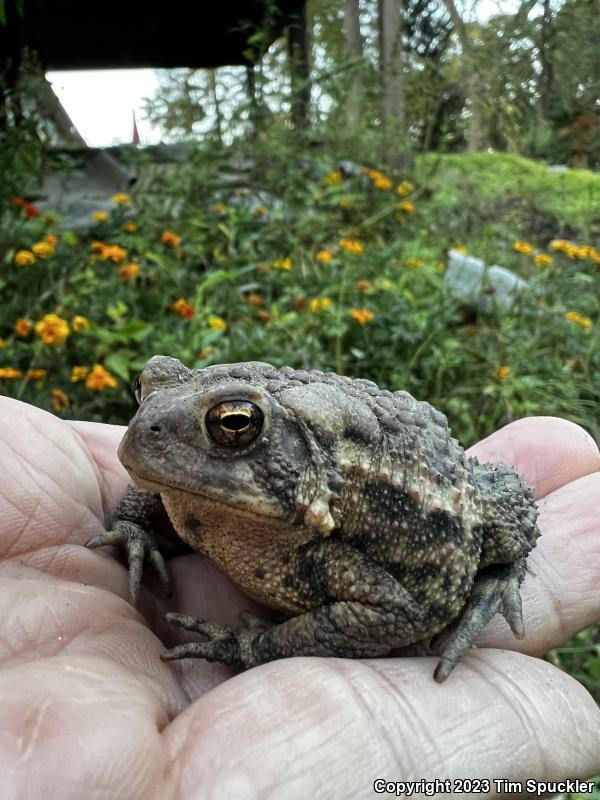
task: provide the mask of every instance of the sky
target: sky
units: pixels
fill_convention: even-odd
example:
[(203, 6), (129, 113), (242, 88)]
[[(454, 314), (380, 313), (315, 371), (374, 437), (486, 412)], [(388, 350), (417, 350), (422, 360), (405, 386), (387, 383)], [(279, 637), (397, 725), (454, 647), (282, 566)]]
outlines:
[[(143, 110), (143, 98), (152, 96), (158, 86), (155, 69), (116, 70), (62, 71), (49, 72), (47, 76), (62, 104), (80, 133), (90, 146), (105, 146), (132, 141), (133, 124), (132, 119), (134, 110), (141, 144), (156, 144), (162, 139), (160, 130), (154, 129), (146, 119)], [(466, 3), (479, 19), (485, 19), (501, 9), (508, 12), (514, 5), (515, 0), (472, 0)]]

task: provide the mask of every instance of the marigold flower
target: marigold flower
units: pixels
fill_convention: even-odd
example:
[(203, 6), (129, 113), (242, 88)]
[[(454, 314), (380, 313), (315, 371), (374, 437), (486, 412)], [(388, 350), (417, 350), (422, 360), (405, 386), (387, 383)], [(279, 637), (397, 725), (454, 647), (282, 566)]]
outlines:
[(330, 263), (333, 259), (333, 255), (331, 251), (324, 249), (319, 251), (318, 251), (315, 257), (318, 262), (323, 263)]
[(268, 209), (263, 205), (258, 205), (254, 210), (254, 212), (255, 216), (259, 217), (263, 217), (267, 215), (268, 211)]
[(28, 219), (29, 218), (37, 218), (40, 214), (39, 210), (33, 205), (23, 198), (13, 196), (9, 199), (14, 205), (23, 209)]
[(593, 324), (592, 320), (588, 317), (583, 315), (578, 312), (574, 311), (570, 311), (565, 314), (565, 319), (566, 319), (577, 324), (587, 331), (591, 330)]
[(92, 219), (97, 223), (108, 221), (109, 215), (106, 211), (97, 211), (92, 213)]
[(352, 254), (356, 255), (360, 255), (364, 253), (364, 244), (358, 240), (348, 239), (341, 239), (338, 243), (340, 248), (345, 251)]
[(398, 205), (399, 210), (406, 213), (413, 213), (416, 207), (414, 203), (410, 201), (404, 201)]
[(35, 326), (35, 331), (45, 344), (54, 345), (64, 344), (70, 333), (69, 326), (66, 320), (55, 314), (46, 314)]
[(330, 186), (336, 186), (341, 184), (343, 179), (342, 174), (340, 170), (334, 170), (329, 173), (323, 178), (323, 184)]
[(259, 318), (261, 322), (266, 323), (270, 321), (272, 317), (271, 313), (265, 310), (266, 309), (261, 309), (258, 313), (258, 318)]
[(93, 253), (101, 254), (108, 246), (105, 242), (97, 241), (91, 241), (90, 248)]
[(18, 266), (23, 266), (27, 265), (34, 264), (36, 260), (34, 253), (28, 250), (20, 250), (15, 254), (14, 261)]
[(557, 239), (550, 242), (550, 248), (557, 251), (561, 251), (565, 252), (572, 246), (568, 240), (561, 240)]
[(375, 313), (369, 309), (363, 308), (353, 308), (349, 310), (350, 316), (362, 326), (364, 326), (369, 322), (375, 317)]
[(0, 380), (5, 380), (18, 379), (22, 377), (22, 372), (19, 370), (12, 367), (4, 367), (0, 369)]
[(30, 320), (23, 318), (19, 318), (15, 324), (15, 331), (16, 335), (24, 339), (30, 332), (32, 330), (33, 324)]
[(51, 404), (54, 411), (61, 411), (69, 407), (70, 401), (68, 397), (65, 392), (59, 389), (53, 389), (50, 394), (51, 398)]
[(462, 245), (458, 246), (457, 246), (450, 248), (454, 251), (462, 254), (465, 255), (468, 253), (466, 246)]
[(138, 228), (138, 224), (134, 222), (126, 222), (123, 226), (123, 230), (129, 233), (133, 234), (137, 232)]
[(402, 197), (406, 196), (412, 192), (414, 188), (414, 186), (411, 181), (407, 180), (403, 180), (398, 186), (396, 190), (397, 194)]
[(364, 292), (371, 288), (371, 282), (367, 280), (360, 280), (356, 282), (355, 287), (358, 292)]
[(71, 371), (70, 380), (73, 384), (81, 381), (85, 379), (89, 373), (89, 368), (85, 366), (74, 366)]
[(106, 388), (114, 388), (117, 386), (117, 382), (113, 375), (101, 365), (96, 363), (93, 366), (86, 379), (85, 384), (87, 389), (93, 391), (102, 391)]
[(43, 260), (45, 260), (49, 258), (55, 254), (55, 250), (54, 246), (50, 244), (46, 241), (41, 241), (33, 244), (31, 249), (35, 255)]
[(533, 252), (533, 247), (530, 243), (520, 240), (514, 241), (513, 247), (517, 252), (528, 255)]
[(58, 242), (58, 237), (54, 234), (48, 234), (45, 238), (44, 236), (44, 241), (54, 247)]
[(134, 262), (128, 264), (120, 266), (118, 270), (119, 276), (124, 280), (131, 280), (139, 276), (140, 272), (140, 265)]
[(411, 257), (406, 260), (406, 266), (411, 269), (417, 269), (421, 268), (424, 264), (424, 260), (419, 258)]
[(75, 332), (83, 332), (88, 331), (90, 327), (90, 323), (86, 317), (79, 315), (77, 315), (72, 318), (71, 325)]
[(6, 345), (6, 340), (2, 338), (0, 338), (0, 349), (4, 348)]
[(117, 245), (109, 245), (104, 248), (100, 257), (101, 260), (107, 260), (109, 259), (116, 263), (125, 259), (128, 254), (127, 250)]
[(112, 201), (119, 205), (124, 205), (129, 203), (129, 195), (125, 193), (118, 193), (112, 196)]
[(312, 313), (318, 313), (319, 311), (328, 310), (332, 305), (332, 300), (328, 297), (323, 297), (321, 298), (312, 298), (310, 302), (310, 309)]
[(552, 256), (547, 254), (539, 253), (534, 256), (534, 263), (538, 266), (549, 266), (553, 261)]
[(286, 271), (291, 271), (293, 266), (292, 258), (287, 257), (286, 258), (273, 261), (272, 263), (272, 267)]
[(391, 189), (393, 184), (391, 180), (384, 175), (379, 175), (374, 179), (373, 184), (376, 189), (386, 191)]
[(169, 229), (165, 229), (162, 234), (160, 239), (161, 243), (165, 244), (172, 247), (177, 247), (181, 242), (182, 236), (177, 234)]
[(492, 376), (495, 380), (502, 381), (506, 380), (510, 373), (510, 366), (502, 365), (497, 368), (492, 374)]
[(216, 215), (219, 215), (225, 213), (227, 206), (222, 202), (216, 202), (211, 208), (212, 213)]
[(194, 307), (190, 304), (183, 298), (180, 298), (172, 304), (171, 308), (174, 312), (178, 314), (183, 318), (190, 318), (194, 316)]
[(251, 305), (258, 307), (265, 305), (263, 299), (261, 295), (255, 292), (248, 292), (245, 297), (246, 302)]
[(217, 315), (212, 315), (208, 318), (207, 323), (209, 327), (215, 330), (225, 330), (227, 326), (226, 321), (221, 317)]
[(26, 376), (28, 380), (34, 380), (38, 381), (43, 380), (47, 377), (47, 370), (39, 368), (35, 368), (27, 371)]

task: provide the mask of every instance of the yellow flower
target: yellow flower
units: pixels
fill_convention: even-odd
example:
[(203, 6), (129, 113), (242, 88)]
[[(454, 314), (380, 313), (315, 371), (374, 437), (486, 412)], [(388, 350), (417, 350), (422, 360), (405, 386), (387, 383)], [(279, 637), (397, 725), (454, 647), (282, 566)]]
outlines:
[(323, 182), (326, 185), (331, 186), (335, 186), (340, 185), (343, 179), (342, 174), (340, 170), (334, 170), (324, 177)]
[(43, 240), (52, 246), (55, 246), (58, 242), (58, 238), (56, 235), (52, 234), (48, 234)]
[(51, 396), (51, 403), (53, 410), (57, 411), (57, 412), (65, 409), (69, 407), (70, 403), (68, 396), (62, 390), (58, 389), (53, 389), (50, 394)]
[(311, 299), (310, 304), (310, 309), (312, 313), (316, 313), (331, 308), (332, 302), (329, 297), (325, 297), (321, 298), (315, 298)]
[(373, 183), (376, 189), (386, 191), (391, 189), (393, 184), (391, 180), (387, 177), (383, 175), (379, 175), (374, 179)]
[(183, 318), (190, 318), (194, 316), (194, 307), (183, 298), (180, 298), (172, 304), (171, 308), (174, 312), (178, 314)]
[(451, 248), (452, 250), (462, 254), (465, 255), (468, 253), (466, 246), (462, 245)]
[(4, 348), (6, 345), (6, 340), (2, 338), (0, 338), (0, 349)]
[(533, 252), (533, 247), (530, 243), (520, 240), (514, 241), (513, 247), (517, 252), (528, 255)]
[(348, 239), (341, 239), (338, 243), (341, 249), (349, 253), (356, 255), (360, 255), (364, 253), (364, 244), (358, 240)]
[(93, 366), (86, 379), (85, 384), (87, 389), (93, 391), (102, 391), (106, 388), (114, 388), (118, 385), (116, 379), (101, 365), (96, 363)]
[(102, 253), (106, 247), (109, 247), (106, 243), (95, 240), (90, 243), (90, 248), (93, 253)]
[(26, 376), (28, 380), (34, 380), (38, 381), (43, 380), (47, 377), (47, 370), (39, 368), (35, 369), (29, 369)]
[(510, 367), (505, 365), (498, 367), (492, 374), (492, 376), (495, 380), (502, 381), (506, 380), (510, 373)]
[(350, 316), (355, 320), (362, 326), (366, 325), (369, 322), (375, 317), (375, 313), (372, 311), (365, 308), (353, 308), (349, 310)]
[(22, 373), (20, 370), (10, 367), (4, 367), (0, 369), (0, 380), (14, 379), (18, 379), (22, 377)]
[(131, 280), (139, 276), (140, 272), (140, 265), (134, 262), (128, 264), (120, 266), (118, 270), (119, 276), (124, 280)]
[(550, 244), (550, 248), (557, 251), (561, 251), (566, 252), (571, 246), (570, 242), (566, 240), (560, 240), (556, 239), (558, 240), (553, 240)]
[(107, 221), (109, 217), (108, 213), (105, 211), (97, 211), (92, 213), (92, 218), (95, 222), (99, 223)]
[(315, 257), (318, 262), (323, 263), (330, 263), (333, 258), (332, 252), (326, 249), (318, 251)]
[(370, 281), (366, 280), (360, 280), (356, 282), (355, 287), (358, 292), (364, 292), (371, 288), (371, 284)]
[(18, 266), (22, 266), (29, 265), (35, 263), (36, 259), (34, 253), (28, 250), (20, 250), (15, 254), (14, 261)]
[(412, 269), (418, 269), (423, 266), (425, 260), (414, 257), (406, 259), (406, 266)]
[(134, 222), (128, 222), (124, 223), (123, 228), (126, 232), (133, 234), (137, 232), (138, 228), (138, 224)]
[(215, 330), (225, 330), (227, 326), (226, 321), (221, 317), (217, 315), (212, 315), (208, 318), (207, 323), (209, 327)]
[(55, 254), (55, 249), (52, 245), (45, 241), (40, 241), (32, 245), (32, 250), (35, 255), (40, 258), (44, 260), (51, 257)]
[(219, 202), (214, 204), (211, 208), (212, 213), (217, 215), (225, 213), (226, 209), (227, 209), (226, 205), (222, 202)]
[(89, 330), (90, 324), (88, 319), (81, 315), (77, 315), (73, 317), (71, 324), (74, 332), (84, 332)]
[(55, 314), (46, 314), (35, 326), (35, 331), (45, 344), (54, 345), (63, 344), (69, 336), (70, 332), (67, 321)]
[(30, 320), (23, 318), (19, 318), (15, 324), (15, 332), (18, 337), (25, 338), (29, 334), (34, 324)]
[(404, 212), (407, 213), (412, 213), (414, 212), (416, 207), (415, 206), (411, 201), (404, 201), (398, 205), (399, 210)]
[(538, 266), (547, 266), (551, 264), (553, 260), (551, 256), (547, 254), (539, 253), (534, 256), (534, 263)]
[(125, 193), (118, 193), (112, 196), (112, 201), (119, 205), (124, 205), (129, 203), (129, 195)]
[(165, 229), (162, 234), (160, 239), (161, 243), (165, 244), (169, 246), (174, 247), (178, 246), (181, 242), (182, 236), (177, 234), (169, 229)]
[(406, 196), (412, 192), (414, 188), (413, 184), (408, 180), (403, 180), (398, 186), (396, 190), (397, 194), (402, 197)]
[(96, 253), (96, 257), (100, 260), (104, 261), (109, 259), (116, 263), (126, 258), (128, 254), (127, 250), (117, 245), (110, 245), (95, 241), (91, 243), (91, 250)]
[(259, 217), (263, 217), (267, 215), (268, 211), (266, 207), (262, 205), (258, 205), (254, 210), (254, 212), (255, 216)]
[(71, 371), (70, 380), (73, 384), (81, 381), (85, 379), (89, 372), (89, 368), (84, 366), (74, 366)]
[(272, 267), (286, 271), (291, 271), (293, 266), (292, 258), (287, 257), (286, 258), (273, 261), (272, 263)]
[(593, 323), (591, 319), (575, 311), (570, 311), (565, 314), (565, 319), (573, 322), (581, 326), (584, 330), (588, 331), (592, 329)]

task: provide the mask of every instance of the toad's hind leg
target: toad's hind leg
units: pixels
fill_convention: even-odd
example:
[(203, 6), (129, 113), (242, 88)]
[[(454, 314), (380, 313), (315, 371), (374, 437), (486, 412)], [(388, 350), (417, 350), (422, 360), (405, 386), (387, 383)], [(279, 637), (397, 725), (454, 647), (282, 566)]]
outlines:
[(445, 680), (463, 656), (473, 645), (475, 638), (496, 613), (502, 613), (515, 635), (520, 639), (524, 635), (520, 587), (526, 571), (526, 563), (523, 557), (516, 563), (509, 565), (498, 565), (487, 568), (477, 576), (470, 597), (459, 618), (440, 638), (443, 639), (443, 648), (440, 660), (434, 672), (435, 681), (441, 682)]

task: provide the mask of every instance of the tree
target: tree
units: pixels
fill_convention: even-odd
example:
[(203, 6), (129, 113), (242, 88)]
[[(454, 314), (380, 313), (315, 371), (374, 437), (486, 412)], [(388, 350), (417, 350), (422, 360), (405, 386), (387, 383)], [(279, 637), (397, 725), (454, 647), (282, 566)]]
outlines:
[[(344, 0), (344, 35), (346, 54), (347, 58), (358, 63), (363, 57), (363, 39), (360, 28), (360, 9), (359, 0)], [(346, 102), (346, 110), (348, 126), (351, 130), (355, 129), (360, 118), (364, 89), (361, 72), (354, 64), (351, 81)]]
[(403, 10), (403, 0), (378, 0), (379, 47), (383, 94), (382, 99), (382, 112), (385, 135), (385, 160), (392, 166), (399, 167), (404, 160), (405, 154), (405, 106), (402, 41), (401, 37)]

